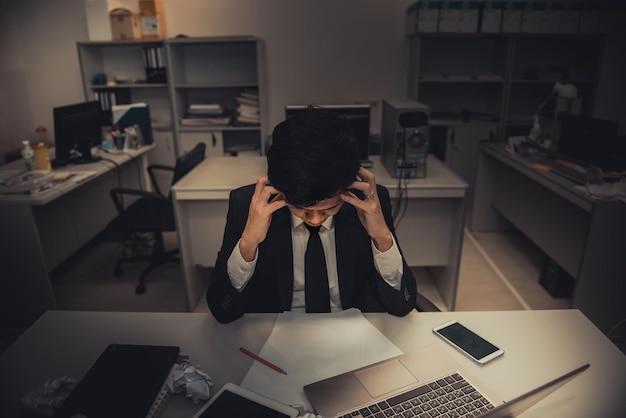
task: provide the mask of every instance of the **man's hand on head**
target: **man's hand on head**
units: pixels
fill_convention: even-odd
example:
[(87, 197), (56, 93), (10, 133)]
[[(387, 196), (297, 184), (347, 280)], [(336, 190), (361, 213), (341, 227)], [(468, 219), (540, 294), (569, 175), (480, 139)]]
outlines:
[(269, 184), (268, 176), (264, 175), (257, 180), (254, 193), (251, 200), (248, 217), (240, 242), (240, 250), (241, 254), (246, 261), (252, 261), (255, 257), (257, 248), (260, 243), (264, 241), (271, 222), (272, 214), (286, 205), (284, 195), (275, 188)]
[(374, 174), (362, 167), (358, 170), (358, 176), (361, 180), (357, 180), (350, 185), (348, 189), (356, 189), (363, 193), (364, 198), (361, 199), (349, 190), (343, 192), (339, 195), (344, 201), (352, 205), (356, 208), (359, 219), (373, 241), (377, 249), (382, 252), (389, 250), (393, 245), (393, 238), (384, 218), (377, 193), (375, 178)]

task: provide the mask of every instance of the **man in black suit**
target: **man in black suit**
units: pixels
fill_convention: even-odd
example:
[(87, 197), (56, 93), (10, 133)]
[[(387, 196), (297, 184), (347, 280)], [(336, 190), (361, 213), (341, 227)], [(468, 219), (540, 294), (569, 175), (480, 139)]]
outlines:
[(376, 185), (374, 175), (360, 166), (357, 144), (350, 128), (342, 117), (324, 109), (311, 107), (304, 112), (289, 118), (274, 128), (273, 143), (268, 152), (268, 173), (257, 180), (256, 184), (241, 187), (231, 192), (223, 242), (206, 296), (209, 308), (217, 320), (225, 323), (237, 319), (247, 312), (281, 312), (285, 311), (330, 312), (354, 307), (364, 311), (385, 311), (398, 316), (407, 315), (415, 306), (416, 282), (402, 255), (395, 236), (389, 194), (386, 188)]

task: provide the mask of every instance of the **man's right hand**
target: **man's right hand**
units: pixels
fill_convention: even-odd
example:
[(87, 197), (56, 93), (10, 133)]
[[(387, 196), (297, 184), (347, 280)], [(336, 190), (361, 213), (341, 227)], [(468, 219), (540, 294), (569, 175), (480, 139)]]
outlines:
[(245, 260), (249, 262), (254, 260), (258, 246), (265, 238), (271, 222), (271, 218), (273, 213), (286, 205), (283, 194), (269, 184), (268, 176), (264, 175), (257, 180), (254, 193), (251, 200), (248, 217), (246, 224), (239, 243), (239, 249), (242, 256)]

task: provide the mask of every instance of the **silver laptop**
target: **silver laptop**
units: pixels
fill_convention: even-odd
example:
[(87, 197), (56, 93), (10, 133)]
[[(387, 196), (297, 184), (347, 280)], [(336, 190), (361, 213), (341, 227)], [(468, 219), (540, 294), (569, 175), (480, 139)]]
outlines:
[(304, 386), (304, 392), (317, 413), (325, 417), (348, 417), (352, 418), (367, 417), (405, 417), (430, 418), (434, 416), (455, 417), (479, 417), (500, 418), (517, 416), (532, 406), (590, 366), (586, 364), (512, 400), (505, 403), (437, 345), (430, 345), (381, 362)]

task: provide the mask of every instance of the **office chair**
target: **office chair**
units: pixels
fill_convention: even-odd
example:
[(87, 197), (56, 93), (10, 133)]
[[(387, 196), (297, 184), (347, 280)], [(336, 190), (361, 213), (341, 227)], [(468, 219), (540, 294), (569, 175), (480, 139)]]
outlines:
[[(146, 290), (144, 282), (148, 274), (156, 267), (169, 262), (181, 263), (178, 254), (178, 248), (169, 251), (165, 251), (162, 232), (175, 231), (176, 227), (171, 191), (166, 197), (161, 191), (156, 180), (155, 171), (160, 170), (173, 172), (171, 185), (175, 184), (200, 163), (204, 160), (206, 147), (205, 143), (199, 143), (190, 151), (176, 160), (175, 167), (160, 165), (152, 165), (148, 166), (148, 172), (154, 192), (125, 188), (114, 188), (109, 192), (119, 215), (109, 224), (109, 229), (123, 231), (125, 241), (142, 233), (151, 233), (155, 236), (151, 254), (127, 257), (125, 250), (123, 250), (122, 258), (118, 259), (114, 273), (118, 277), (124, 274), (121, 265), (134, 262), (150, 262), (142, 272), (135, 290), (136, 294), (143, 294)], [(137, 197), (128, 206), (124, 207), (124, 196)]]
[(416, 296), (416, 303), (415, 308), (417, 311), (424, 312), (440, 312), (440, 309), (433, 303), (427, 298), (425, 296), (418, 292)]

